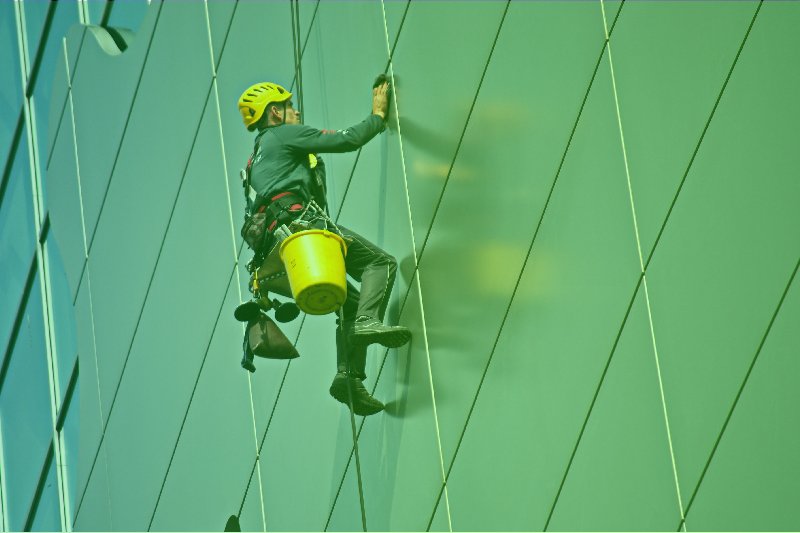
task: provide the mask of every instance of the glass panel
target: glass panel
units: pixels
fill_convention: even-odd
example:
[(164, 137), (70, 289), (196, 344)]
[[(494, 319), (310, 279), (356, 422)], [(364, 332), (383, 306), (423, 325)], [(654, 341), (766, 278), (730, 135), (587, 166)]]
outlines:
[[(223, 297), (232, 261), (223, 255), (230, 247), (230, 219), (223, 199), (225, 186), (215, 104), (205, 106), (212, 87), (205, 10), (200, 2), (161, 3), (157, 34), (153, 39), (123, 143), (109, 187), (90, 252), (92, 264), (92, 293), (102, 406), (110, 406), (132, 341), (135, 327), (146, 300), (169, 294), (172, 298), (200, 297), (204, 306), (213, 305), (197, 284), (208, 284), (211, 292), (219, 282), (219, 300)], [(189, 294), (154, 286), (148, 291), (157, 262), (169, 265), (170, 276), (174, 275)], [(164, 97), (164, 79), (181, 80), (181, 106), (185, 114), (179, 119), (163, 120), (174, 113), (174, 101)], [(85, 173), (86, 159), (99, 157), (91, 147), (87, 147), (80, 160), (82, 194), (86, 194), (88, 181), (96, 187), (106, 178)], [(198, 277), (186, 274), (187, 259), (202, 250), (211, 254), (207, 265), (196, 257)], [(175, 202), (179, 191), (183, 194), (197, 194), (196, 201), (207, 207), (208, 213), (201, 217), (199, 208)], [(83, 64), (77, 78), (89, 76), (103, 65), (112, 66), (108, 57), (92, 65)], [(180, 226), (181, 238), (169, 239), (162, 250), (167, 257), (159, 258), (169, 224)], [(208, 246), (197, 249), (197, 237), (203, 234), (198, 220), (203, 220)], [(84, 123), (82, 127), (99, 136), (102, 131)], [(222, 278), (202, 278), (209, 272), (222, 272)], [(175, 310), (164, 303), (163, 312), (174, 314)], [(110, 60), (118, 61), (134, 50), (128, 52)], [(78, 133), (78, 148), (84, 146)], [(104, 198), (98, 197), (98, 211)], [(190, 155), (193, 165), (187, 170)], [(84, 213), (89, 216), (84, 200)], [(80, 121), (76, 105), (76, 121)]]
[(549, 531), (673, 531), (680, 520), (680, 509), (671, 458), (644, 291), (640, 288), (615, 351), (548, 526)]
[[(71, 523), (74, 520), (77, 501), (80, 495), (77, 493), (78, 479), (79, 449), (80, 407), (80, 386), (81, 380), (79, 378), (76, 384), (64, 422), (60, 435), (63, 440), (65, 452), (65, 456), (62, 458), (66, 472), (67, 478), (67, 482), (66, 486), (69, 494), (69, 502), (70, 506), (68, 515)], [(87, 456), (92, 453), (90, 449), (84, 450)]]
[[(368, 355), (367, 374), (375, 377), (366, 381), (365, 386), (370, 387), (381, 367), (381, 361), (385, 359), (374, 396), (386, 404), (386, 412), (366, 418), (358, 441), (368, 529), (380, 531), (425, 531), (437, 496), (443, 481), (430, 381), (422, 314), (416, 280), (411, 280), (411, 290), (399, 322), (411, 329), (413, 337), (409, 344), (395, 350), (386, 350), (377, 345), (370, 348)], [(349, 454), (349, 446), (338, 453)], [(350, 470), (355, 468), (355, 459), (350, 462)], [(335, 482), (342, 480), (340, 473)]]
[[(626, 2), (611, 39), (614, 67), (633, 193), (636, 202), (637, 220), (643, 255), (648, 256), (675, 194), (740, 44), (755, 11), (757, 2)], [(674, 39), (676, 28), (680, 28), (681, 39)]]
[(796, 68), (800, 46), (800, 3), (764, 2), (681, 191), (647, 271), (654, 324), (662, 361), (662, 375), (682, 495), (692, 495), (721, 429), (798, 258), (800, 180), (796, 179), (800, 158), (795, 141), (800, 121), (800, 71)]
[[(233, 353), (231, 348), (241, 345), (242, 329), (239, 323), (228, 319), (229, 313), (239, 302), (235, 276), (229, 285), (222, 316), (216, 326), (204, 367), (195, 392), (161, 498), (150, 529), (154, 531), (207, 531), (220, 524), (221, 518), (238, 511), (256, 453), (253, 425), (241, 423), (251, 416), (250, 394), (246, 385), (246, 371), (239, 366), (238, 353)], [(256, 362), (258, 370), (253, 376), (253, 388), (265, 386), (264, 379), (271, 379), (273, 395), (269, 402), (258, 403), (260, 412), (269, 411), (265, 406), (273, 405), (285, 363), (261, 359)], [(257, 479), (254, 475), (248, 497), (254, 495), (260, 501)], [(187, 491), (186, 487), (203, 487), (202, 491)], [(219, 395), (219, 390), (227, 390), (224, 395)], [(189, 514), (184, 511), (191, 508), (195, 510)], [(257, 385), (255, 378), (263, 377)], [(258, 519), (260, 525), (260, 505), (259, 504)]]
[[(393, 60), (398, 105), (401, 116), (400, 124), (416, 245), (418, 253), (428, 231), (460, 137), (466, 125), (467, 118), (499, 27), (507, 3), (492, 1), (469, 1), (455, 8), (453, 2), (412, 2), (407, 15)], [(457, 41), (460, 46), (451, 46)]]
[[(94, 292), (118, 265), (103, 257), (92, 263), (92, 294), (97, 330), (101, 391), (110, 395), (104, 397), (103, 406), (109, 406), (113, 393), (117, 390), (106, 433), (106, 445), (111, 458), (127, 457), (125, 463), (114, 462), (109, 484), (113, 499), (112, 517), (115, 528), (131, 531), (147, 529), (175, 444), (185, 444), (194, 450), (196, 442), (178, 436), (192, 396), (197, 399), (219, 389), (221, 377), (211, 373), (212, 381), (203, 379), (211, 364), (209, 346), (216, 328), (225, 322), (225, 329), (241, 330), (241, 325), (229, 318), (238, 298), (237, 293), (218, 320), (230, 283), (234, 264), (225, 252), (230, 250), (232, 240), (228, 210), (224, 202), (225, 186), (216, 109), (208, 105), (197, 137), (180, 194), (169, 226), (152, 227), (158, 241), (147, 245), (154, 248), (161, 243), (161, 235), (166, 234), (158, 266), (131, 259), (125, 268), (139, 268), (149, 274), (156, 268), (121, 381), (118, 368), (110, 366), (124, 360), (127, 345), (120, 354), (102, 350), (113, 341), (100, 324), (117, 327), (113, 320), (100, 320), (100, 314), (114, 314), (119, 302)], [(254, 456), (252, 426), (249, 435), (226, 452), (218, 447), (203, 451), (212, 455), (228, 455), (239, 475), (237, 495), (244, 480), (246, 465)], [(236, 353), (241, 351), (241, 338), (237, 334), (227, 350), (227, 373), (233, 379), (242, 380), (245, 371), (239, 367)], [(103, 242), (106, 226), (100, 225), (98, 243)], [(139, 179), (138, 187), (150, 185), (155, 192), (157, 185)], [(142, 395), (142, 383), (153, 393)], [(152, 201), (147, 214), (154, 219)], [(199, 247), (197, 239), (201, 234), (204, 244)], [(210, 507), (218, 513), (230, 510)], [(102, 275), (96, 273), (102, 268), (109, 269)], [(165, 507), (168, 514), (177, 508)], [(134, 277), (126, 272), (126, 282)], [(233, 411), (244, 415), (248, 411)]]
[(62, 123), (53, 147), (52, 157), (44, 176), (44, 189), (48, 192), (46, 208), (49, 213), (51, 226), (47, 239), (51, 248), (58, 250), (60, 264), (58, 269), (63, 269), (66, 274), (67, 285), (72, 295), (76, 294), (86, 259), (85, 243), (75, 151), (71, 116), (68, 103), (65, 118)]
[(56, 362), (60, 395), (57, 404), (59, 408), (66, 393), (77, 355), (76, 322), (72, 302), (72, 292), (68, 283), (58, 248), (48, 239), (45, 244), (45, 250), (50, 282), (52, 319), (54, 325), (55, 349), (53, 356)]
[(59, 497), (57, 483), (56, 461), (53, 459), (48, 470), (47, 476), (39, 502), (35, 512), (34, 519), (30, 531), (61, 531), (61, 523)]
[(4, 165), (9, 151), (9, 144), (13, 135), (22, 106), (22, 97), (23, 93), (20, 70), (16, 23), (15, 2), (0, 1), (0, 72), (3, 72), (3, 78), (0, 84), (0, 164)]
[(693, 531), (800, 531), (800, 514), (797, 510), (797, 503), (800, 499), (800, 480), (796, 474), (800, 469), (800, 427), (797, 423), (797, 408), (800, 403), (800, 390), (797, 386), (797, 378), (800, 374), (800, 314), (800, 277), (796, 276), (760, 354), (692, 507), (687, 516), (687, 522)]
[(88, 15), (89, 19), (86, 24), (95, 25), (100, 25), (103, 17), (107, 2), (106, 0), (87, 0), (86, 3), (88, 10)]
[(47, 0), (23, 0), (21, 3), (24, 15), (25, 25), (27, 38), (28, 64), (28, 74), (30, 74), (36, 56), (46, 17), (51, 2)]
[[(450, 481), (449, 499), (454, 529), (541, 530), (545, 524), (605, 366), (632, 299), (640, 272), (608, 60), (604, 55), (591, 88), (537, 236), (497, 343), (454, 463)], [(468, 358), (460, 365), (451, 365), (446, 373), (436, 375), (442, 387), (436, 389), (438, 401), (448, 405), (453, 387), (446, 382), (479, 384), (475, 377), (487, 367)], [(457, 432), (441, 436), (448, 439), (450, 451), (455, 449)], [(460, 339), (459, 328), (453, 325), (453, 339)]]
[[(63, 48), (62, 39), (69, 27), (78, 22), (77, 3), (69, 1), (60, 1), (55, 4), (55, 13), (42, 57), (32, 98), (37, 124), (39, 163), (40, 170), (44, 169), (49, 158), (47, 142), (51, 117), (59, 117), (66, 101), (66, 88), (65, 77), (60, 77), (61, 83), (59, 87), (54, 88), (53, 83), (56, 65), (63, 65)], [(51, 95), (56, 96), (52, 104), (58, 111), (51, 110)], [(58, 118), (52, 126), (56, 128)], [(24, 5), (31, 4), (29, 0)], [(44, 4), (48, 3), (39, 1)]]
[(8, 523), (12, 531), (21, 531), (25, 523), (48, 447), (52, 440), (52, 421), (41, 293), (41, 287), (37, 277), (32, 286), (22, 323), (11, 356), (11, 360), (0, 393), (0, 424), (2, 424), (3, 454)]
[(125, 1), (117, 1), (111, 3), (111, 11), (107, 26), (127, 29), (137, 33), (151, 3), (146, 0), (127, 0)]
[[(604, 43), (601, 13), (596, 4), (589, 2), (512, 2), (505, 20), (433, 225), (420, 264), (426, 320), (435, 390), (448, 400), (437, 407), (445, 462), (452, 458), (515, 286), (541, 214), (556, 175)], [(481, 205), (489, 208), (491, 223), (474, 223)], [(528, 46), (532, 35), (548, 46)], [(524, 158), (525, 178), (520, 175), (520, 157)], [(468, 372), (463, 365), (466, 359), (474, 365)]]
[(35, 250), (36, 240), (34, 225), (28, 148), (24, 136), (19, 144), (4, 197), (0, 201), (0, 273), (0, 330), (0, 354), (4, 353), (14, 320), (17, 314), (21, 296)]

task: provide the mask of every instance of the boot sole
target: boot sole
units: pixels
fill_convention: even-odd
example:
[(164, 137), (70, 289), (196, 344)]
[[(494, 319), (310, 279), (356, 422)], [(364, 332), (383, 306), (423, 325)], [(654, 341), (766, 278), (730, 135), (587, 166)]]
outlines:
[(411, 332), (407, 330), (392, 330), (394, 331), (370, 332), (364, 332), (351, 335), (350, 339), (351, 343), (357, 346), (363, 346), (371, 344), (379, 344), (388, 348), (396, 348), (404, 345), (411, 340)]

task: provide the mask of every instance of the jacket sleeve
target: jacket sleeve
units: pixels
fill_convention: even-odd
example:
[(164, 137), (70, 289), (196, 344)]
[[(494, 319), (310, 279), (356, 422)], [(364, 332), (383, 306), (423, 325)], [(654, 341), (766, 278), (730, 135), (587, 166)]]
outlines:
[(363, 121), (353, 126), (343, 130), (320, 130), (306, 125), (293, 125), (281, 128), (280, 131), (276, 131), (280, 136), (282, 141), (291, 149), (306, 153), (338, 153), (354, 151), (365, 144), (384, 129), (384, 121), (377, 115), (371, 115)]

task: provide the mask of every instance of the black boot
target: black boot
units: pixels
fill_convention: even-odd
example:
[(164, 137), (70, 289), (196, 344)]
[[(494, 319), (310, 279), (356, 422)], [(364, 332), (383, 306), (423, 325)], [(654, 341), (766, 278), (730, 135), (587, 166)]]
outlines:
[(377, 343), (389, 348), (394, 348), (399, 347), (407, 343), (411, 338), (411, 333), (409, 329), (403, 326), (390, 326), (383, 324), (379, 319), (363, 316), (355, 320), (349, 339), (352, 344), (358, 346), (362, 346)]
[(364, 386), (361, 379), (344, 372), (338, 372), (335, 377), (329, 391), (332, 397), (345, 405), (349, 405), (351, 395), (352, 399), (353, 411), (356, 415), (363, 416), (371, 415), (382, 411), (385, 407), (383, 403), (373, 397)]

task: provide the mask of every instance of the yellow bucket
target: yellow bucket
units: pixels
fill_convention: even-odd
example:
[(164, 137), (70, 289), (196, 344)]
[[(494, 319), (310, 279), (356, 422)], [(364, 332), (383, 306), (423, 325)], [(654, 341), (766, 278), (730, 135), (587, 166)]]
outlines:
[(344, 259), (346, 252), (346, 245), (341, 237), (329, 231), (316, 229), (294, 233), (282, 242), (279, 253), (285, 267), (293, 295), (297, 304), (304, 312), (314, 315), (324, 315), (335, 311), (344, 303), (346, 296), (346, 277)]

